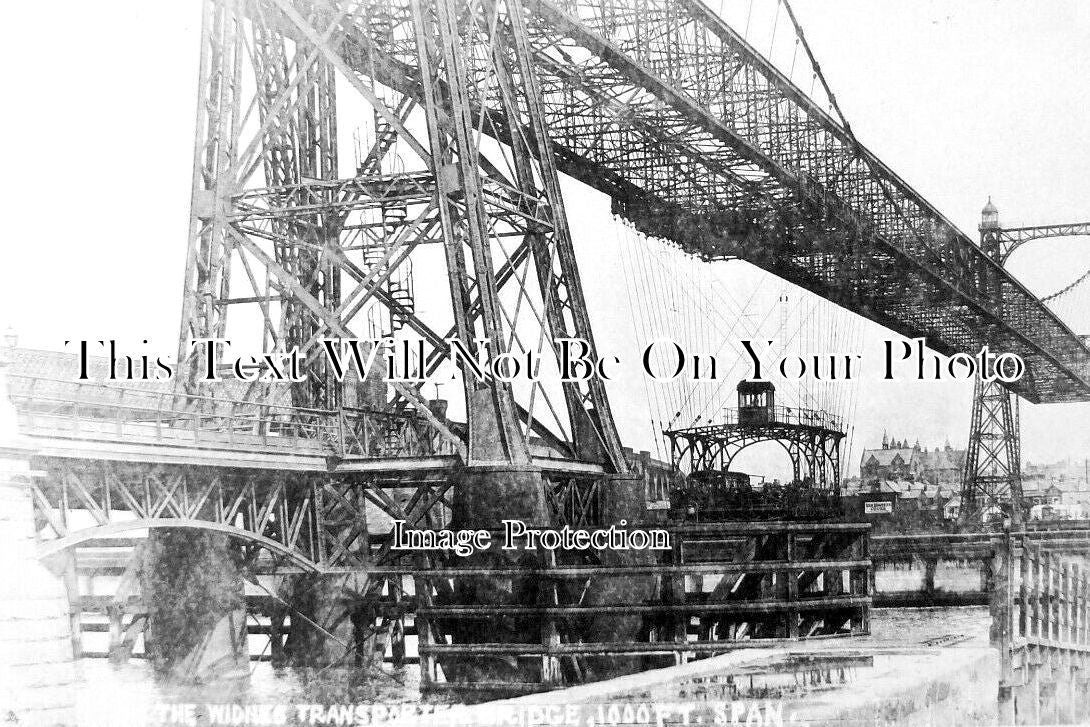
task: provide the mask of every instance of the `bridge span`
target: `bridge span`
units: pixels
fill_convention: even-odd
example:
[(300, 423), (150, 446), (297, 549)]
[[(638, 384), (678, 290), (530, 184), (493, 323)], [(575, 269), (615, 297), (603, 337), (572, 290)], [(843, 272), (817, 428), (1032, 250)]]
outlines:
[[(560, 170), (610, 195), (616, 211), (648, 234), (668, 239), (706, 260), (740, 257), (909, 337), (923, 337), (939, 353), (977, 352), (982, 345), (1022, 355), (1033, 372), (1011, 388), (1032, 402), (1087, 400), (1090, 395), (1090, 354), (1085, 343), (994, 260), (857, 139), (849, 126), (827, 113), (699, 0), (657, 0), (641, 3), (637, 12), (628, 1), (534, 0), (526, 4), (526, 47), (538, 79), (541, 109)], [(392, 3), (389, 14), (345, 28), (344, 66), (390, 86), (421, 105), (421, 58), (415, 45), (409, 3)], [(519, 131), (497, 101), (471, 83), (466, 100), (475, 113), (490, 119), (482, 131), (504, 141)], [(307, 30), (284, 22), (281, 31), (299, 39)], [(488, 75), (482, 67), (470, 69), (479, 81)]]
[[(269, 571), (288, 563), (284, 591), (307, 602), (292, 621), (300, 652), (325, 665), (365, 656), (378, 630), (396, 634), (403, 614), (384, 607), (406, 603), (409, 577), (428, 688), (538, 691), (775, 641), (854, 638), (869, 631), (873, 565), (867, 524), (835, 522), (691, 522), (668, 506), (673, 467), (625, 448), (603, 379), (562, 378), (545, 350), (555, 339), (580, 339), (592, 359), (599, 354), (584, 290), (595, 282), (579, 265), (559, 180), (565, 173), (609, 195), (615, 214), (708, 262), (739, 257), (943, 354), (976, 353), (983, 345), (1021, 355), (1029, 372), (1009, 388), (1032, 402), (1090, 401), (1090, 348), (1039, 300), (858, 140), (845, 118), (827, 113), (699, 0), (203, 0), (196, 138), (175, 383), (142, 387), (79, 383), (15, 369), (7, 378), (22, 438), (1, 481), (44, 554), (61, 555), (90, 538), (149, 528), (148, 599), (168, 670), (241, 673), (238, 639), (244, 636), (243, 574), (261, 558)], [(680, 543), (668, 556), (635, 552), (545, 553), (494, 548), (474, 559), (394, 552), (379, 523), (494, 530), (508, 517), (544, 527), (665, 525)], [(235, 336), (273, 354), (299, 351), (307, 377), (283, 387), (254, 384), (225, 390), (200, 379), (211, 363), (191, 341)], [(323, 338), (405, 340), (422, 340), (419, 381), (342, 380), (320, 356)], [(464, 361), (452, 380), (439, 379), (452, 339), (486, 341), (493, 356), (546, 355), (544, 382), (476, 376)], [(347, 97), (370, 113), (354, 167), (346, 171), (337, 128), (354, 110)], [(1069, 629), (1063, 644), (1018, 644), (1061, 654), (1084, 653), (1087, 633)], [(1004, 553), (1040, 573), (1055, 565), (1029, 545)], [(1066, 575), (1068, 615), (1087, 611)], [(1051, 607), (1049, 588), (1033, 590), (1035, 608)], [(455, 389), (447, 399), (427, 395), (429, 383)], [(208, 604), (197, 627), (184, 607)]]
[[(53, 539), (43, 540), (43, 554), (51, 554), (92, 539), (149, 527), (196, 527), (240, 537), (314, 572), (371, 562), (367, 555), (351, 556), (367, 546), (366, 502), (387, 518), (404, 520), (408, 527), (419, 524), (431, 509), (449, 505), (454, 472), (464, 467), (458, 453), (430, 421), (414, 414), (349, 408), (331, 411), (180, 394), (163, 387), (83, 382), (16, 373), (7, 377), (22, 432), (34, 446), (42, 477), (31, 486), (36, 506)], [(576, 503), (564, 478), (601, 478), (605, 472), (601, 463), (573, 461), (541, 441), (531, 445), (531, 465), (558, 482), (550, 500), (559, 508), (592, 508), (598, 493), (588, 492)], [(633, 463), (643, 463), (648, 480), (668, 477), (668, 466), (632, 452)], [(87, 511), (94, 520), (78, 531), (66, 523), (72, 509)], [(412, 496), (391, 497), (389, 491), (412, 488)], [(585, 520), (587, 514), (570, 513), (573, 521)], [(343, 529), (329, 530), (330, 523), (347, 523)]]

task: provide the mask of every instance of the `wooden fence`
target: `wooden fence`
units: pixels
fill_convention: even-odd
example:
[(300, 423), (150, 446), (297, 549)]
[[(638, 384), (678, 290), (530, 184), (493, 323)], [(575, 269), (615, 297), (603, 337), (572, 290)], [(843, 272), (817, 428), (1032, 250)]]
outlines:
[(1021, 534), (1009, 534), (996, 539), (993, 570), (995, 579), (991, 602), (991, 642), (999, 651), (1001, 663), (1000, 719), (1003, 724), (1078, 723), (1090, 714), (1088, 691), (1090, 670), (1090, 587), (1084, 562), (1055, 552)]

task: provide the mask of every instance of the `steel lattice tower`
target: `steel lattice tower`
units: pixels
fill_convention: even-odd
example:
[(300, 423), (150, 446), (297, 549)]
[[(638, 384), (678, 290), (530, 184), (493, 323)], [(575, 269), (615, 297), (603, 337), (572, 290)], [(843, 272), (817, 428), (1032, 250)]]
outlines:
[[(963, 479), (962, 504), (963, 519), (1010, 502), (1012, 519), (1018, 523), (1026, 514), (1023, 509), (1020, 458), (1020, 438), (1017, 394), (995, 381), (977, 380), (974, 392), (972, 421)], [(992, 277), (998, 277), (1012, 253), (1024, 244), (1037, 240), (1090, 234), (1090, 222), (1084, 222), (1004, 228), (1000, 224), (998, 211), (990, 198), (982, 211), (980, 246), (983, 252), (997, 264)], [(1028, 369), (1026, 377), (1032, 386), (1033, 369)], [(994, 290), (1002, 290), (1001, 285), (993, 281)], [(1047, 301), (1056, 295), (1042, 299)]]
[[(1020, 438), (1017, 397), (997, 380), (988, 380), (978, 375), (975, 385), (969, 438), (963, 474), (961, 518), (964, 522), (1009, 508), (1013, 524), (1021, 523), (1023, 516), (1020, 452)], [(980, 228), (982, 250), (1001, 265), (1004, 260), (1000, 254), (1000, 229), (997, 211), (990, 198), (983, 210)]]
[[(196, 395), (205, 364), (189, 345), (191, 339), (244, 337), (261, 340), (261, 351), (303, 351), (307, 382), (291, 384), (291, 405), (329, 410), (345, 406), (346, 389), (323, 362), (321, 338), (368, 338), (368, 314), (425, 341), (426, 358), (418, 363), (428, 383), (451, 354), (449, 340), (487, 341), (492, 358), (551, 348), (554, 339), (581, 339), (594, 347), (521, 4), (504, 0), (321, 2), (207, 0), (204, 5), (199, 103), (185, 291), (179, 347), (182, 386)], [(606, 472), (624, 472), (627, 467), (602, 380), (569, 381), (519, 392), (501, 379), (478, 380), (462, 367), (466, 426), (446, 420), (425, 397), (423, 383), (394, 382), (366, 405), (426, 418), (468, 466), (529, 465), (531, 441), (543, 442), (566, 458), (603, 464)], [(373, 124), (355, 169), (346, 174), (338, 162), (339, 101), (349, 96), (369, 107)], [(449, 290), (449, 303), (433, 305), (430, 318), (415, 307), (404, 284), (415, 259), (430, 257), (447, 275), (431, 292)], [(389, 77), (409, 61), (418, 69), (414, 85), (396, 87)], [(268, 397), (268, 387), (252, 385), (248, 397)]]
[(997, 381), (984, 381), (978, 378), (975, 385), (969, 443), (966, 455), (962, 493), (962, 512), (965, 519), (1002, 509), (1009, 504), (1013, 523), (1020, 522), (1023, 514), (1021, 510), (1022, 493), (1020, 457), (1020, 435), (1016, 401), (1011, 393)]

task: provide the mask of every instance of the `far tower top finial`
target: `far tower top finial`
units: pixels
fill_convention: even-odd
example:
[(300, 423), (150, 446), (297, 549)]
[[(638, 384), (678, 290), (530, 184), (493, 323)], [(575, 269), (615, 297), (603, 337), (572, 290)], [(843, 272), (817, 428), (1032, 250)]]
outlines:
[(980, 230), (993, 230), (999, 228), (999, 218), (998, 211), (992, 201), (991, 197), (989, 196), (986, 204), (982, 210), (981, 215), (981, 221)]

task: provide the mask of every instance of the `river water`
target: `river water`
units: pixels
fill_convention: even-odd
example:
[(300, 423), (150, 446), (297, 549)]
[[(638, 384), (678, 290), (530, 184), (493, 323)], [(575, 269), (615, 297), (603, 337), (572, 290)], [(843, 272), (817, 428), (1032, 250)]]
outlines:
[[(77, 707), (80, 727), (144, 727), (148, 725), (206, 725), (231, 723), (229, 708), (234, 705), (277, 707), (282, 711), (276, 714), (266, 711), (263, 718), (240, 720), (234, 724), (315, 724), (306, 710), (308, 705), (416, 705), (421, 702), (419, 669), (415, 664), (396, 669), (388, 665), (366, 669), (337, 669), (315, 670), (275, 668), (268, 662), (252, 662), (249, 682), (204, 685), (184, 688), (159, 682), (153, 676), (149, 662), (137, 658), (118, 666), (98, 657), (78, 661)], [(872, 609), (871, 635), (837, 643), (838, 645), (943, 646), (987, 646), (990, 618), (986, 607), (958, 608)], [(748, 675), (750, 688), (777, 690), (785, 676), (763, 675), (756, 681)], [(739, 685), (733, 676), (720, 684), (717, 679), (690, 686), (706, 692)], [(849, 672), (821, 669), (830, 685), (843, 680)], [(351, 722), (322, 721), (318, 724), (343, 724)], [(789, 676), (797, 685), (798, 675)], [(450, 701), (436, 696), (433, 701)]]

